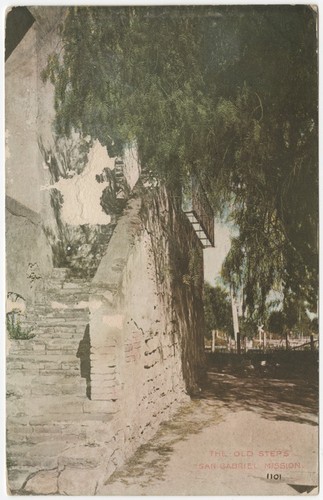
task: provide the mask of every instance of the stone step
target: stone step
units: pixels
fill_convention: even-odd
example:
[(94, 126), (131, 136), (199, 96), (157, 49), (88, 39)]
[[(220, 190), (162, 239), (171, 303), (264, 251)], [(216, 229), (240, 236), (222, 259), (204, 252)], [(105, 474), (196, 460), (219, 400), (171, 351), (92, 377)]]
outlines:
[(89, 322), (89, 315), (84, 316), (75, 314), (67, 315), (58, 314), (52, 313), (47, 314), (49, 315), (43, 316), (39, 316), (37, 324), (29, 326), (36, 330), (39, 328), (45, 328), (51, 326), (57, 327), (61, 326), (65, 326), (72, 327), (85, 325), (86, 326)]
[(50, 363), (54, 362), (60, 365), (63, 363), (70, 363), (79, 362), (79, 358), (76, 357), (76, 353), (74, 354), (68, 354), (62, 353), (56, 354), (52, 354), (49, 352), (44, 351), (40, 352), (39, 351), (33, 356), (27, 357), (21, 354), (15, 356), (14, 358), (8, 359), (9, 366), (10, 368), (10, 362), (27, 364), (27, 363), (35, 365), (46, 363)]
[(59, 363), (66, 362), (74, 361), (77, 357), (77, 353), (79, 346), (80, 340), (74, 343), (70, 342), (68, 347), (63, 350), (59, 347), (42, 345), (34, 345), (32, 351), (26, 350), (25, 351), (21, 350), (15, 352), (11, 352), (7, 359), (10, 368), (10, 363), (29, 362), (42, 363), (47, 362), (58, 361)]
[(37, 313), (29, 314), (24, 317), (20, 317), (20, 324), (28, 324), (37, 323), (40, 318), (45, 318), (49, 315), (52, 315), (66, 317), (66, 316), (86, 318), (88, 316), (89, 312), (88, 302), (82, 301), (69, 306), (62, 302), (51, 302), (55, 305), (50, 305), (39, 307)]
[(89, 314), (89, 310), (88, 305), (84, 306), (81, 302), (80, 306), (77, 304), (70, 308), (63, 304), (61, 308), (57, 307), (53, 307), (49, 308), (45, 313), (39, 311), (38, 316), (39, 317), (47, 318), (52, 316), (56, 317), (69, 318), (74, 319), (72, 318), (77, 318), (86, 320)]
[(52, 270), (51, 276), (58, 277), (64, 277), (68, 274), (69, 270), (68, 268), (58, 267), (54, 267)]
[(61, 296), (68, 296), (69, 294), (73, 296), (76, 295), (76, 296), (81, 294), (85, 296), (89, 295), (90, 291), (89, 287), (69, 287), (62, 288), (64, 287), (56, 288), (47, 286), (49, 287), (46, 290), (36, 293), (35, 303), (47, 303), (49, 299), (58, 298)]
[[(57, 465), (58, 455), (69, 448), (69, 443), (63, 437), (61, 440), (53, 439), (36, 444), (31, 446), (28, 442), (10, 446), (7, 456), (10, 461), (15, 467), (39, 466), (40, 463), (44, 469), (55, 468)], [(20, 446), (20, 452), (18, 451)]]
[(52, 312), (54, 308), (62, 311), (64, 307), (64, 309), (76, 310), (87, 309), (89, 300), (89, 295), (82, 292), (78, 293), (58, 294), (49, 294), (43, 298), (41, 304), (36, 304), (34, 313), (33, 315), (29, 309), (28, 316), (33, 318), (38, 316), (40, 314), (46, 315), (48, 312)]
[(67, 384), (66, 382), (61, 384), (57, 383), (58, 384), (51, 383), (47, 384), (43, 383), (33, 383), (31, 387), (31, 395), (40, 396), (44, 395), (45, 396), (61, 396), (70, 395), (72, 396), (77, 395), (81, 396), (86, 393), (82, 386), (79, 386), (74, 383)]
[[(47, 384), (45, 380), (43, 383), (32, 383), (32, 384), (19, 387), (19, 393), (16, 388), (9, 385), (8, 384), (7, 391), (19, 398), (25, 399), (33, 397), (48, 397), (58, 396), (63, 397), (65, 396), (78, 397), (82, 398), (86, 396), (86, 383), (84, 378), (82, 381), (80, 376), (79, 378), (73, 381), (71, 380), (69, 384), (63, 379)], [(25, 406), (22, 401), (22, 412)]]
[[(114, 438), (117, 429), (112, 426), (107, 427), (107, 423), (113, 423), (114, 419), (114, 415), (88, 415), (84, 414), (79, 416), (79, 420), (53, 421), (49, 422), (45, 419), (34, 419), (32, 425), (20, 425), (17, 423), (9, 423), (8, 436), (8, 441), (10, 444), (10, 452), (9, 450), (10, 461), (16, 466), (24, 466), (30, 463), (29, 456), (41, 457), (44, 451), (43, 447), (54, 442), (64, 442), (68, 444), (69, 453), (62, 452), (64, 457), (62, 465), (66, 465), (70, 460), (74, 461), (77, 456), (79, 456), (79, 450), (71, 449), (71, 445), (79, 445), (80, 440), (84, 443), (85, 448), (97, 448), (99, 444), (109, 444)], [(25, 452), (24, 455), (29, 458), (25, 461), (19, 449), (19, 444)]]
[(37, 321), (41, 317), (47, 317), (48, 314), (54, 314), (58, 316), (60, 315), (64, 316), (69, 315), (74, 316), (77, 314), (82, 317), (88, 315), (89, 311), (88, 302), (83, 302), (77, 303), (69, 307), (65, 303), (61, 302), (54, 302), (54, 300), (51, 304), (44, 306), (38, 306), (37, 310), (37, 314), (35, 313), (32, 314), (30, 313), (25, 317), (21, 319), (21, 323), (24, 322), (28, 322)]
[[(96, 422), (96, 429), (102, 433), (106, 430), (106, 424), (113, 421), (115, 417), (115, 413), (95, 413), (71, 412), (64, 415), (47, 414), (45, 415), (36, 415), (31, 417), (29, 421), (29, 426), (31, 427), (36, 431), (42, 429), (61, 429), (61, 432), (73, 433), (73, 429), (78, 429), (83, 428), (85, 429), (91, 425), (93, 429), (93, 422)], [(92, 402), (88, 400), (90, 404)]]
[[(40, 419), (44, 424), (46, 420), (49, 423), (58, 419), (64, 421), (65, 417), (68, 421), (72, 413), (74, 419), (77, 420), (76, 415), (81, 415), (85, 412), (83, 410), (84, 402), (88, 401), (85, 390), (86, 383), (85, 379), (80, 379), (80, 383), (82, 383), (84, 390), (79, 393), (62, 395), (59, 399), (50, 395), (36, 395), (23, 399), (8, 398), (7, 403), (7, 414), (13, 417), (29, 416), (29, 421), (30, 425), (35, 425), (32, 423), (34, 419)], [(62, 417), (62, 407), (64, 410), (64, 414)]]
[[(78, 342), (75, 346), (71, 345), (63, 350), (59, 347), (55, 348), (55, 346), (48, 346), (47, 348), (40, 350), (28, 351), (12, 353), (8, 356), (7, 361), (7, 366), (8, 370), (13, 369), (15, 373), (16, 369), (14, 366), (22, 363), (25, 367), (27, 363), (29, 364), (33, 364), (33, 366), (42, 365), (46, 363), (57, 361), (57, 364), (76, 362), (77, 359), (80, 363), (80, 359), (77, 355), (79, 344)], [(39, 368), (43, 368), (43, 366), (39, 366)]]
[(83, 330), (77, 334), (76, 332), (70, 333), (67, 332), (63, 334), (56, 333), (50, 334), (44, 334), (41, 336), (33, 338), (34, 342), (29, 346), (20, 346), (18, 347), (14, 345), (10, 345), (9, 359), (19, 355), (32, 356), (32, 353), (36, 353), (54, 350), (60, 351), (64, 353), (66, 349), (73, 350), (77, 351), (81, 340), (83, 339), (84, 333), (83, 335), (84, 330)]
[(77, 336), (75, 332), (69, 335), (68, 337), (67, 333), (64, 337), (57, 334), (57, 336), (46, 337), (44, 336), (37, 338), (36, 336), (34, 342), (27, 346), (19, 346), (11, 345), (8, 357), (8, 359), (18, 358), (24, 356), (31, 358), (47, 351), (57, 351), (57, 353), (61, 352), (62, 354), (66, 354), (66, 350), (75, 350), (75, 355), (78, 349), (79, 344), (83, 337), (82, 332)]
[(35, 305), (35, 311), (39, 312), (41, 307), (50, 308), (52, 303), (56, 303), (63, 304), (68, 307), (72, 308), (80, 302), (88, 302), (89, 298), (89, 293), (82, 290), (78, 291), (62, 290), (58, 292), (53, 292), (44, 294), (39, 301)]
[(61, 369), (52, 370), (40, 369), (33, 373), (15, 373), (12, 381), (8, 380), (7, 384), (7, 388), (11, 387), (17, 387), (21, 388), (28, 387), (32, 384), (37, 386), (40, 385), (57, 384), (61, 386), (66, 384), (70, 384), (74, 383), (75, 385), (79, 383), (81, 379), (80, 368), (79, 366), (75, 366), (74, 370), (71, 369), (68, 371)]
[[(46, 350), (57, 349), (60, 345), (60, 349), (63, 353), (65, 348), (74, 348), (78, 349), (79, 344), (84, 336), (85, 328), (80, 330), (71, 332), (56, 332), (48, 334), (44, 333), (38, 337), (36, 335), (35, 339), (37, 339), (38, 343), (31, 344), (36, 348), (31, 349), (27, 349), (21, 348), (21, 352), (25, 352), (29, 353), (33, 350), (38, 352), (42, 350)], [(17, 349), (15, 354), (19, 354), (19, 349)], [(46, 348), (41, 349), (42, 344)]]
[(22, 325), (22, 327), (26, 329), (28, 333), (35, 333), (33, 334), (39, 333), (46, 332), (50, 331), (50, 327), (55, 327), (57, 332), (57, 328), (61, 327), (65, 328), (66, 327), (72, 329), (84, 327), (89, 323), (89, 318), (85, 319), (87, 320), (74, 318), (50, 316), (47, 318), (39, 318), (38, 324), (30, 324)]
[(58, 277), (54, 275), (52, 275), (37, 289), (41, 290), (42, 289), (46, 289), (46, 286), (51, 285), (62, 285), (68, 283), (72, 283), (76, 286), (82, 287), (83, 286), (85, 287), (90, 285), (91, 284), (91, 280), (89, 278), (80, 276), (81, 275), (70, 277), (72, 276)]
[(60, 347), (63, 353), (65, 348), (69, 348), (77, 346), (83, 337), (84, 330), (80, 328), (77, 334), (75, 330), (69, 331), (59, 332), (48, 333), (50, 334), (43, 333), (40, 335), (34, 337), (28, 341), (21, 341), (22, 343), (17, 346), (16, 341), (12, 341), (10, 347), (10, 355), (14, 354), (18, 354), (23, 351), (26, 355), (30, 354), (34, 351), (40, 351), (48, 349), (55, 348), (56, 349)]
[(46, 281), (41, 283), (37, 288), (36, 291), (40, 293), (52, 288), (55, 289), (61, 288), (65, 285), (70, 285), (71, 288), (77, 287), (80, 288), (89, 288), (91, 284), (91, 279), (85, 278), (76, 277), (70, 278), (58, 278), (51, 276)]
[(56, 326), (53, 324), (50, 326), (39, 326), (38, 324), (37, 330), (34, 331), (35, 335), (31, 341), (37, 338), (38, 340), (53, 338), (60, 338), (64, 339), (84, 337), (83, 336), (87, 324), (86, 322), (83, 324), (81, 323), (77, 325), (67, 325), (65, 322), (63, 326)]
[(54, 274), (53, 272), (49, 278), (49, 279), (54, 280), (63, 280), (67, 282), (74, 282), (74, 281), (78, 283), (88, 283), (88, 278), (80, 275), (71, 276), (69, 272), (68, 272), (64, 275), (63, 273), (60, 275), (54, 272)]
[(51, 374), (50, 376), (40, 374), (33, 374), (32, 376), (25, 374), (25, 380), (18, 384), (14, 382), (8, 382), (6, 390), (7, 390), (8, 400), (12, 400), (16, 397), (20, 398), (25, 398), (31, 394), (35, 394), (36, 396), (57, 395), (67, 395), (84, 397), (86, 387), (86, 381), (80, 374), (75, 371), (75, 375), (69, 375), (69, 377), (62, 375)]
[(26, 466), (16, 466), (8, 467), (7, 471), (8, 473), (8, 483), (11, 489), (11, 494), (15, 494), (15, 492), (21, 489), (26, 479), (30, 474), (35, 473), (39, 470), (39, 464), (34, 467)]
[(72, 281), (64, 281), (62, 287), (64, 289), (68, 289), (74, 291), (74, 289), (79, 290), (84, 290), (82, 291), (89, 290), (90, 286), (90, 281), (88, 280), (84, 280), (77, 278), (76, 278)]
[[(90, 447), (93, 442), (97, 442), (103, 444), (113, 439), (113, 432), (107, 432), (107, 424), (113, 420), (114, 415), (102, 416), (94, 416), (90, 420), (86, 415), (82, 415), (78, 421), (68, 423), (64, 422), (53, 422), (50, 424), (30, 425), (26, 426), (11, 425), (8, 434), (8, 442), (10, 445), (10, 451), (17, 444), (23, 443), (30, 446), (50, 441), (63, 440), (71, 444), (78, 444), (81, 442), (88, 442)], [(19, 463), (23, 466), (23, 461)]]
[(8, 357), (8, 368), (10, 369), (12, 363), (15, 364), (20, 362), (26, 364), (26, 363), (43, 364), (41, 363), (56, 361), (60, 364), (63, 362), (73, 362), (78, 359), (77, 353), (79, 344), (78, 342), (75, 346), (71, 345), (63, 350), (58, 347), (53, 346), (51, 349), (49, 345), (46, 349), (39, 350), (33, 350), (31, 354), (30, 351), (25, 351), (25, 353), (18, 352)]
[[(23, 362), (21, 370), (24, 374), (29, 374), (33, 373), (39, 375), (39, 373), (42, 369), (47, 370), (53, 370), (57, 368), (61, 368), (63, 367), (67, 370), (72, 372), (73, 371), (79, 370), (79, 360), (76, 362), (72, 361), (68, 362), (59, 360), (54, 361), (44, 361), (40, 363), (35, 362), (31, 361), (27, 361)], [(37, 373), (35, 372), (37, 368)]]
[(78, 319), (68, 320), (68, 321), (63, 317), (51, 317), (53, 316), (49, 317), (39, 318), (39, 320), (37, 326), (42, 327), (54, 326), (55, 327), (69, 327), (82, 326), (87, 324), (82, 318)]
[(18, 379), (19, 383), (15, 381), (7, 382), (7, 394), (9, 399), (16, 397), (23, 398), (26, 394), (30, 394), (35, 387), (36, 389), (34, 393), (40, 396), (43, 395), (61, 394), (82, 396), (84, 395), (83, 388), (86, 387), (86, 382), (85, 378), (82, 378), (79, 367), (74, 367), (74, 370), (69, 373), (58, 372), (45, 370), (31, 373), (22, 371), (23, 381)]
[(41, 336), (33, 338), (34, 342), (27, 346), (17, 346), (13, 344), (10, 345), (10, 349), (7, 358), (10, 359), (23, 356), (30, 357), (46, 351), (55, 350), (61, 351), (63, 355), (66, 349), (73, 349), (77, 351), (81, 340), (83, 339), (84, 334), (82, 329), (79, 333), (74, 332), (56, 333), (48, 335), (44, 334)]
[(28, 351), (32, 351), (34, 345), (45, 344), (51, 344), (53, 340), (59, 341), (60, 339), (62, 343), (75, 343), (83, 338), (86, 329), (87, 323), (74, 326), (64, 324), (64, 326), (57, 326), (52, 329), (43, 326), (30, 332), (30, 335), (34, 335), (33, 337), (27, 340), (24, 340), (22, 345), (18, 346), (16, 344), (17, 339), (10, 339), (10, 346), (11, 352)]
[[(52, 327), (56, 328), (61, 327), (78, 328), (85, 327), (89, 322), (89, 317), (85, 318), (65, 317), (49, 315), (48, 317), (40, 317), (38, 324), (32, 323), (27, 323), (21, 324), (22, 329), (27, 333), (31, 333), (36, 334), (50, 331)], [(53, 332), (58, 330), (52, 330)]]
[(75, 284), (71, 283), (65, 286), (55, 287), (49, 283), (46, 289), (36, 292), (35, 300), (35, 304), (39, 303), (42, 304), (44, 299), (48, 302), (48, 298), (56, 297), (60, 297), (61, 295), (66, 296), (69, 294), (73, 295), (77, 295), (81, 294), (85, 295), (89, 295), (90, 288), (84, 286), (80, 287), (79, 285), (71, 286)]
[[(65, 396), (78, 397), (82, 398), (86, 396), (86, 383), (84, 378), (84, 384), (80, 381), (69, 384), (63, 383), (65, 384), (37, 384), (33, 383), (32, 385), (22, 388), (24, 387), (19, 388), (19, 392), (16, 393), (16, 397), (23, 398), (28, 398), (41, 397), (48, 398), (48, 402), (51, 398), (55, 397), (55, 401), (58, 397), (58, 400)], [(22, 404), (22, 413), (27, 405)], [(15, 387), (11, 390), (15, 391)], [(10, 390), (10, 387), (7, 388)]]

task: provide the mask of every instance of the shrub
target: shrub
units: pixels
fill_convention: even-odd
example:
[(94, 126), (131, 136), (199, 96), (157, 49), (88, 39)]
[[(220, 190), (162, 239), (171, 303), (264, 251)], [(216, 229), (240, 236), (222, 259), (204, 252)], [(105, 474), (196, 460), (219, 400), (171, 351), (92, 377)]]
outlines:
[(31, 333), (32, 328), (24, 329), (21, 325), (19, 318), (19, 316), (16, 311), (12, 311), (6, 315), (6, 324), (8, 333), (10, 339), (21, 340), (28, 340), (36, 336)]

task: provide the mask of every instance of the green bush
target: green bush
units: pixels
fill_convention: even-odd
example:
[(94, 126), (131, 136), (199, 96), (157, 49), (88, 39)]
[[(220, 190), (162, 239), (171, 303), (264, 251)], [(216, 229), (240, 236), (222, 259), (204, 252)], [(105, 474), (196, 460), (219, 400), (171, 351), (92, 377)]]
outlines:
[(15, 311), (6, 314), (6, 323), (7, 329), (9, 336), (10, 339), (21, 340), (28, 340), (34, 337), (36, 335), (31, 333), (32, 329), (33, 328), (23, 329), (19, 320), (19, 317)]

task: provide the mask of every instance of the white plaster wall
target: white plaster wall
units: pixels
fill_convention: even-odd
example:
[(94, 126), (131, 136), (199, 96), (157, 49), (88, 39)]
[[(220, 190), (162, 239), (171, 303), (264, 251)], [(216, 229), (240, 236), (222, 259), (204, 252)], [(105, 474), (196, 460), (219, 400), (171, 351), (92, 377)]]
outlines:
[(54, 102), (54, 86), (49, 82), (43, 83), (40, 72), (45, 68), (49, 54), (59, 47), (58, 23), (61, 13), (57, 9), (47, 25), (42, 18), (37, 19), (7, 60), (5, 64), (5, 117), (6, 139), (6, 194), (37, 213), (41, 213), (43, 221), (51, 222), (53, 218), (49, 200), (49, 193), (41, 190), (41, 186), (48, 184), (50, 180), (50, 174), (44, 163), (38, 144), (39, 137), (46, 148), (53, 144), (53, 122), (55, 117)]
[(6, 194), (14, 201), (10, 204), (15, 208), (14, 202), (17, 202), (18, 211), (7, 211), (7, 245), (6, 249), (7, 269), (7, 289), (23, 295), (32, 300), (33, 292), (26, 277), (29, 263), (37, 264), (43, 276), (50, 273), (52, 268), (51, 249), (42, 230), (43, 225), (55, 226), (54, 216), (50, 203), (50, 194), (40, 189), (42, 185), (49, 183), (50, 177), (48, 169), (44, 168), (44, 162), (38, 144), (39, 137), (47, 145), (53, 140), (52, 125), (54, 114), (54, 89), (50, 83), (44, 84), (41, 79), (41, 71), (45, 66), (48, 56), (57, 45), (59, 39), (57, 32), (57, 20), (55, 17), (45, 30), (41, 22), (36, 21), (6, 61), (5, 68), (5, 116), (6, 138)]
[(36, 47), (37, 35), (37, 27), (33, 26), (7, 60), (5, 67), (5, 93), (6, 115), (5, 119), (6, 131), (6, 194), (13, 198), (34, 211), (40, 213), (41, 204), (40, 185), (41, 178), (39, 168), (39, 161), (37, 140), (38, 132), (37, 116), (38, 112), (37, 95), (37, 51)]

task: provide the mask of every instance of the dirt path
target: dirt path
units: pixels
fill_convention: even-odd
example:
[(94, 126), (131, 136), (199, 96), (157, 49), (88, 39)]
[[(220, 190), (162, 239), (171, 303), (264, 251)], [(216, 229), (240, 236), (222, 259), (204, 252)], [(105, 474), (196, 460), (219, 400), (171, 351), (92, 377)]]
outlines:
[(238, 378), (233, 375), (210, 371), (208, 384), (199, 397), (182, 408), (172, 421), (163, 424), (153, 439), (138, 450), (131, 460), (108, 480), (104, 487), (97, 491), (97, 495), (259, 495), (292, 495), (302, 491), (317, 495), (317, 466), (318, 428), (316, 386), (308, 382), (299, 380), (277, 380), (252, 377)]

